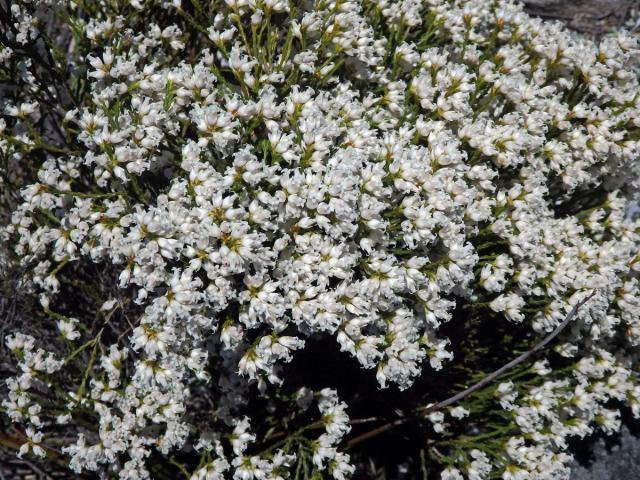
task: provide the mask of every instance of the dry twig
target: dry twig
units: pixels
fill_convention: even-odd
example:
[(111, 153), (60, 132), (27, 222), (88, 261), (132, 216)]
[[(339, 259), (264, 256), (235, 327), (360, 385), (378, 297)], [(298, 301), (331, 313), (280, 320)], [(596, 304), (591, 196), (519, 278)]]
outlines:
[[(582, 306), (595, 295), (595, 290), (586, 297), (574, 305), (574, 306), (562, 322), (547, 336), (532, 348), (486, 376), (475, 384), (460, 392), (448, 398), (436, 403), (422, 408), (420, 414), (423, 417), (433, 412), (453, 404), (474, 392), (481, 389), (490, 384), (503, 374), (517, 365), (522, 363), (543, 349), (561, 333), (564, 329), (573, 319)], [(355, 437), (347, 442), (346, 447), (348, 449), (368, 439), (383, 433), (403, 424), (416, 416), (401, 418)]]

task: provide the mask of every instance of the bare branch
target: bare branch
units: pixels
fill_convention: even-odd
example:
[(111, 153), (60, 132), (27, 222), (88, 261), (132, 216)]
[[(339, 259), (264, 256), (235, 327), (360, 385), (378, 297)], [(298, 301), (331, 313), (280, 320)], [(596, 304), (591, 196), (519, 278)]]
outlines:
[[(448, 398), (434, 404), (429, 405), (421, 409), (421, 416), (425, 416), (433, 412), (453, 404), (474, 392), (483, 388), (490, 384), (503, 374), (514, 367), (522, 363), (543, 349), (561, 333), (564, 329), (574, 318), (580, 308), (596, 294), (595, 290), (586, 297), (574, 305), (572, 309), (561, 323), (547, 336), (532, 348), (493, 372), (489, 374), (475, 384), (460, 392)], [(412, 416), (395, 420), (370, 431), (353, 438), (347, 442), (346, 447), (348, 449), (368, 439), (390, 430), (405, 423), (416, 416)]]

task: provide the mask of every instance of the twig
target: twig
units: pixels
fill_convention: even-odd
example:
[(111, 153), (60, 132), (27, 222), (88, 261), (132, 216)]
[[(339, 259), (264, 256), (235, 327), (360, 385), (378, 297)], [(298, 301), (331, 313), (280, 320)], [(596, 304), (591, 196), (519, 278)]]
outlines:
[(130, 332), (135, 328), (130, 322), (130, 326), (122, 332), (119, 336), (117, 340), (118, 343)]
[(365, 433), (353, 438), (347, 442), (345, 450), (347, 450), (360, 443), (394, 428), (403, 424), (409, 419), (406, 418), (401, 418), (391, 422), (383, 425)]
[(529, 358), (544, 348), (554, 339), (558, 336), (561, 332), (575, 316), (577, 312), (595, 293), (594, 291), (574, 306), (566, 317), (554, 330), (554, 331), (537, 344), (531, 349), (525, 352), (500, 368), (485, 377), (477, 383), (453, 396), (437, 403), (424, 408), (423, 414), (427, 414), (445, 407), (454, 403), (468, 395), (476, 391), (493, 382), (496, 378)]
[[(127, 314), (124, 306), (122, 301), (118, 302), (120, 308), (121, 308), (123, 316), (126, 320), (129, 325), (129, 327), (122, 332), (119, 336), (117, 340), (118, 343), (131, 331), (135, 329), (136, 325), (133, 324), (129, 318)], [(138, 323), (138, 321), (135, 322)]]
[(351, 425), (355, 425), (373, 422), (377, 421), (380, 419), (377, 417), (367, 417), (369, 418), (357, 419), (353, 419), (349, 421), (350, 426)]
[[(562, 331), (573, 319), (582, 306), (595, 295), (595, 290), (586, 297), (577, 303), (576, 303), (564, 320), (546, 337), (532, 348), (488, 375), (470, 387), (442, 401), (426, 406), (421, 409), (421, 415), (425, 416), (437, 410), (441, 409), (454, 403), (474, 392), (481, 389), (494, 381), (504, 373), (509, 370), (528, 359), (544, 348), (559, 335)], [(397, 419), (370, 431), (353, 438), (346, 443), (346, 450), (364, 441), (394, 428), (405, 423), (416, 416)]]
[(441, 459), (447, 457), (439, 451), (436, 447), (431, 447), (432, 453), (433, 451), (435, 455)]

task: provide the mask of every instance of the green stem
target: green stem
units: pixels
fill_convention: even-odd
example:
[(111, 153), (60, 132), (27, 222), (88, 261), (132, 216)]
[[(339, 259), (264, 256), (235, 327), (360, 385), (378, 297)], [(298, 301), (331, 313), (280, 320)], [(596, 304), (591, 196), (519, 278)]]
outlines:
[(95, 362), (99, 342), (98, 341), (102, 333), (102, 329), (100, 331), (94, 340), (93, 348), (90, 359), (85, 370), (82, 382), (79, 387), (76, 393), (76, 397), (79, 402), (83, 396), (87, 381), (93, 366)]

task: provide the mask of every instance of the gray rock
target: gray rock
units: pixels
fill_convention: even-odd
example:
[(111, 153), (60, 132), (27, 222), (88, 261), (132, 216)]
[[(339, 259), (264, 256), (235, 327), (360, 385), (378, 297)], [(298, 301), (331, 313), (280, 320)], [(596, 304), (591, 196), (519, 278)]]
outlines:
[(597, 36), (622, 26), (627, 18), (630, 9), (635, 3), (637, 6), (637, 0), (524, 0), (525, 7), (528, 13), (549, 20), (560, 20), (569, 27), (583, 33)]
[(589, 447), (590, 459), (582, 464), (577, 463), (572, 470), (571, 480), (629, 480), (640, 479), (640, 438), (632, 434), (627, 427), (623, 427), (619, 436), (609, 437), (606, 441), (601, 438)]

